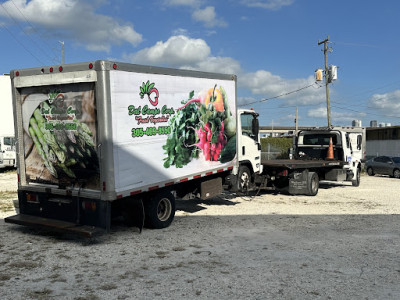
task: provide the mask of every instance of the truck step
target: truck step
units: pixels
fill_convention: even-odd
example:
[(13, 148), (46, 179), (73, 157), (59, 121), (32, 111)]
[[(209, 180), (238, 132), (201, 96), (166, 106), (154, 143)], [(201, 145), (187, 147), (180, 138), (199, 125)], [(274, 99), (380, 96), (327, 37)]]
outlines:
[(10, 223), (27, 226), (45, 229), (48, 229), (60, 232), (76, 234), (80, 236), (87, 237), (92, 237), (99, 234), (106, 232), (102, 229), (97, 227), (85, 225), (78, 225), (74, 223), (57, 220), (53, 219), (45, 218), (23, 214), (16, 214), (18, 215), (11, 216), (4, 219), (5, 223)]

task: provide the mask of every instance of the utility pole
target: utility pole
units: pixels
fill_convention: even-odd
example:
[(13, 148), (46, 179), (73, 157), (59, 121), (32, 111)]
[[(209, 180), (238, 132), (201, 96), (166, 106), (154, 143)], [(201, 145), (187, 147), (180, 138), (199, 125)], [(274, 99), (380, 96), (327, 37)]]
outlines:
[(332, 126), (331, 125), (331, 115), (330, 108), (329, 89), (329, 74), (327, 60), (327, 52), (329, 51), (328, 48), (327, 44), (329, 41), (329, 35), (325, 40), (321, 41), (318, 41), (318, 45), (324, 44), (324, 51), (325, 67), (324, 72), (326, 91), (326, 95), (327, 109), (327, 113), (328, 127)]
[(298, 133), (298, 108), (296, 105), (296, 109), (295, 124), (295, 132), (293, 136), (292, 142), (292, 146), (289, 151), (289, 159), (293, 159), (296, 152), (296, 141)]
[(64, 41), (59, 41), (62, 45), (62, 64), (65, 64), (65, 52), (64, 45)]

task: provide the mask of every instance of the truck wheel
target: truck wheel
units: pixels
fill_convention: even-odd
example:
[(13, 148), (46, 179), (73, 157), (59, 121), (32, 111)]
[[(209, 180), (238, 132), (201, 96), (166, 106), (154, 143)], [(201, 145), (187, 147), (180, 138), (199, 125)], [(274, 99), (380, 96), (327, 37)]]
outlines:
[(145, 223), (146, 227), (155, 229), (159, 229), (168, 227), (172, 222), (174, 218), (175, 212), (175, 198), (170, 192), (166, 191), (162, 191), (155, 194), (148, 199), (144, 201), (145, 215)]
[(360, 185), (360, 181), (361, 171), (358, 167), (357, 171), (356, 178), (355, 180), (352, 180), (352, 186), (358, 187)]
[(319, 177), (317, 173), (315, 172), (309, 172), (308, 175), (307, 188), (308, 186), (308, 195), (313, 196), (317, 195), (319, 187)]
[(248, 167), (244, 166), (240, 166), (239, 168), (237, 184), (238, 186), (238, 191), (242, 193), (245, 193), (249, 191), (251, 182), (251, 173)]
[(393, 177), (399, 179), (400, 177), (400, 170), (399, 169), (395, 169), (393, 173)]
[(367, 174), (370, 176), (374, 176), (374, 172), (372, 168), (370, 166), (367, 170)]

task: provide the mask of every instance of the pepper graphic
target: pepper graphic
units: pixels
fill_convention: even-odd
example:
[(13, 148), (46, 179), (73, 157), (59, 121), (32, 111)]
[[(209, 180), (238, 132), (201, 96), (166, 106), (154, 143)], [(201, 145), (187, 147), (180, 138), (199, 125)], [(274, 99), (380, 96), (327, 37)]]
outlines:
[(218, 86), (216, 85), (215, 84), (214, 88), (209, 89), (206, 96), (205, 103), (206, 107), (208, 107), (208, 103), (212, 103), (214, 107), (217, 111), (223, 112), (224, 110), (224, 103), (222, 94), (220, 90), (220, 89), (215, 88)]

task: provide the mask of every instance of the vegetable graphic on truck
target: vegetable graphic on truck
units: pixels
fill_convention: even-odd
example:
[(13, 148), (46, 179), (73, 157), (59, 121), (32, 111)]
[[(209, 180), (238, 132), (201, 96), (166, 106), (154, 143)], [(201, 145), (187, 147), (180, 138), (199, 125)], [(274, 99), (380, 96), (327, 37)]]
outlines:
[(222, 158), (225, 163), (227, 158), (233, 159), (235, 155), (235, 151), (228, 154), (224, 149), (230, 139), (235, 139), (236, 127), (234, 119), (232, 117), (229, 106), (228, 97), (223, 87), (215, 85), (214, 87), (199, 93), (198, 97), (194, 98), (194, 90), (190, 93), (187, 101), (182, 101), (183, 106), (177, 109), (177, 113), (169, 122), (171, 129), (171, 133), (168, 137), (167, 141), (163, 148), (166, 152), (167, 156), (164, 160), (164, 167), (168, 168), (172, 165), (181, 168), (192, 160), (201, 157), (207, 161), (221, 161)]
[(27, 175), (31, 182), (42, 182), (57, 183), (61, 182), (65, 185), (78, 185), (86, 184), (99, 175), (99, 166), (97, 154), (95, 147), (95, 137), (93, 131), (89, 127), (86, 121), (91, 119), (90, 112), (86, 110), (94, 100), (89, 98), (92, 93), (88, 91), (79, 91), (79, 95), (74, 90), (63, 93), (55, 88), (47, 93), (43, 90), (30, 93), (25, 96), (23, 111), (26, 116), (31, 113), (28, 124), (25, 124), (24, 140), (26, 141), (26, 161)]

